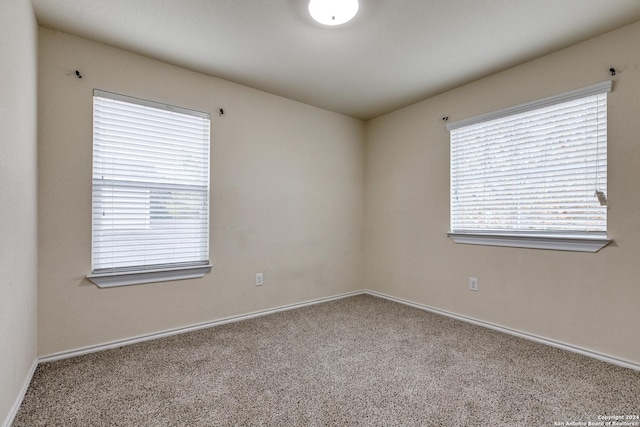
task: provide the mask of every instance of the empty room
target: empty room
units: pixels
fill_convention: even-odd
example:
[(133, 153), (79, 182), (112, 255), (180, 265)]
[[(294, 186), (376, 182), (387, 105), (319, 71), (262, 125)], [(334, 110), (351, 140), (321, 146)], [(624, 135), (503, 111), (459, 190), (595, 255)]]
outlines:
[(640, 2), (636, 0), (107, 0), (1, 0), (0, 15), (0, 426), (412, 425), (421, 426), (640, 426)]

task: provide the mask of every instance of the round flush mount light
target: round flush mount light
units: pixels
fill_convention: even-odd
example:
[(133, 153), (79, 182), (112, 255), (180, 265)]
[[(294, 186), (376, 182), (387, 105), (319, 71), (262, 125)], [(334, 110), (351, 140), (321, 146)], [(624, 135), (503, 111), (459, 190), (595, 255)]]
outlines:
[(358, 0), (310, 0), (309, 5), (309, 14), (318, 22), (325, 25), (334, 26), (343, 24), (349, 21), (357, 14), (359, 6)]

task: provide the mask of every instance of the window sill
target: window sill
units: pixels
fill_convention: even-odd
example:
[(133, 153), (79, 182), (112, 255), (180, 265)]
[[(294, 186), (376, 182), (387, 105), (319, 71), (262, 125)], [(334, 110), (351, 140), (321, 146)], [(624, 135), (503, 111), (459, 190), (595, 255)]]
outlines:
[(570, 251), (587, 252), (595, 253), (613, 241), (605, 237), (574, 237), (518, 235), (482, 234), (461, 233), (446, 233), (455, 243), (477, 245), (539, 249)]
[(92, 282), (101, 288), (116, 287), (158, 282), (200, 278), (204, 276), (213, 267), (210, 265), (203, 265), (201, 266), (194, 266), (178, 268), (172, 268), (142, 271), (93, 274), (85, 276)]

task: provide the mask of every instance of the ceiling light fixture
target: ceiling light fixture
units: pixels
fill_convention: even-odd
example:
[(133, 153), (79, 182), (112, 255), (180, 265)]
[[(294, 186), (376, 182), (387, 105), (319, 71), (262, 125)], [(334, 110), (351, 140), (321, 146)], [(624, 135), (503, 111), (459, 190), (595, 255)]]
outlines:
[(358, 11), (359, 5), (358, 0), (310, 0), (309, 5), (309, 14), (318, 22), (325, 25), (334, 26), (343, 24), (349, 21), (355, 16)]

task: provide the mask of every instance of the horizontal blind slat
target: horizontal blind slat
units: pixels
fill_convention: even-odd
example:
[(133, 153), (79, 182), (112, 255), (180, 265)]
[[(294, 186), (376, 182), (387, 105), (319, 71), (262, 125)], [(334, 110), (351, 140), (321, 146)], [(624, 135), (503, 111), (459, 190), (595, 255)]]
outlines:
[(143, 270), (159, 266), (208, 265), (209, 227), (209, 166), (210, 122), (208, 114), (170, 107), (147, 101), (131, 99), (122, 95), (104, 94), (115, 98), (104, 97), (97, 90), (94, 99), (94, 133), (92, 235), (92, 260), (94, 272)]
[(594, 194), (596, 190), (606, 192), (606, 93), (602, 93), (461, 127), (451, 129), (451, 231), (490, 228), (509, 230), (597, 231), (606, 233), (606, 206), (601, 206)]

